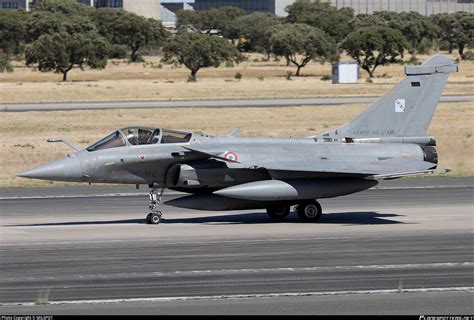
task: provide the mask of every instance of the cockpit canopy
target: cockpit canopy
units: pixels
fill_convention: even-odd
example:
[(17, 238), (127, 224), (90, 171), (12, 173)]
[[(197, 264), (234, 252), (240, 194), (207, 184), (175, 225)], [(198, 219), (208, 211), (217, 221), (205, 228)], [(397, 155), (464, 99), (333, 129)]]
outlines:
[(144, 145), (172, 143), (185, 143), (189, 142), (192, 136), (192, 133), (165, 129), (145, 127), (129, 127), (120, 129), (95, 143), (86, 149), (88, 152), (131, 145)]

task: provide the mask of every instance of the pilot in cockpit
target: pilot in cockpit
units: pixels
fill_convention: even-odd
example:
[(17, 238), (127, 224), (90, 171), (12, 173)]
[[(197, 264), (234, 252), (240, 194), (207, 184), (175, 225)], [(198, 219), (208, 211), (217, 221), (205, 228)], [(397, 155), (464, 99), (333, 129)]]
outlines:
[(127, 140), (128, 140), (130, 144), (134, 145), (138, 145), (139, 143), (138, 135), (137, 133), (137, 129), (132, 129), (131, 127), (128, 131)]
[(152, 133), (152, 131), (150, 130), (138, 129), (138, 144), (142, 145), (147, 144), (149, 143), (149, 139)]

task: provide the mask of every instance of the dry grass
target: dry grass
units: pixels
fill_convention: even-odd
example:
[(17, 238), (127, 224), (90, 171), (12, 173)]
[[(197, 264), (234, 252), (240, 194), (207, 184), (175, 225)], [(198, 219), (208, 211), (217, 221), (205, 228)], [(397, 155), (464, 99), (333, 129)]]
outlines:
[[(296, 97), (380, 95), (386, 92), (403, 77), (403, 67), (397, 64), (378, 68), (376, 74), (381, 78), (375, 78), (373, 83), (365, 83), (367, 76), (365, 71), (361, 71), (361, 78), (358, 84), (344, 85), (332, 85), (330, 81), (319, 80), (322, 76), (331, 74), (331, 65), (313, 63), (304, 68), (301, 77), (293, 77), (290, 81), (285, 78), (288, 71), (296, 72), (294, 67), (287, 67), (283, 61), (262, 61), (261, 55), (250, 55), (249, 60), (237, 66), (229, 68), (224, 67), (204, 69), (198, 73), (198, 83), (186, 83), (189, 71), (183, 67), (177, 68), (170, 65), (160, 65), (160, 57), (147, 57), (145, 63), (132, 64), (122, 61), (111, 61), (105, 70), (93, 70), (87, 69), (83, 72), (75, 69), (69, 73), (70, 82), (62, 83), (60, 75), (51, 73), (41, 73), (17, 64), (16, 72), (0, 74), (0, 103), (90, 101), (170, 100), (209, 99), (287, 98)], [(468, 94), (473, 92), (474, 63), (462, 61), (460, 65), (460, 73), (450, 75), (449, 82), (443, 94)], [(242, 73), (241, 81), (235, 79), (236, 73)], [(428, 56), (419, 56), (423, 62)]]
[[(339, 126), (353, 117), (366, 106), (360, 105), (348, 105), (344, 106), (327, 106), (275, 108), (183, 109), (160, 109), (72, 111), (3, 113), (0, 122), (2, 130), (2, 139), (0, 143), (0, 187), (54, 185), (58, 184), (19, 178), (15, 177), (15, 173), (63, 156), (70, 151), (65, 145), (46, 143), (48, 137), (65, 137), (84, 147), (96, 141), (117, 128), (133, 125), (146, 125), (196, 131), (216, 135), (229, 133), (232, 128), (241, 127), (242, 135), (255, 136), (308, 136)], [(436, 136), (440, 155), (440, 166), (453, 169), (455, 174), (474, 174), (473, 134), (474, 114), (474, 102), (464, 103), (442, 103), (438, 108), (428, 134)]]
[[(158, 57), (146, 57), (146, 63), (132, 64), (121, 61), (112, 61), (105, 70), (73, 70), (70, 74), (71, 81), (62, 84), (60, 75), (49, 73), (42, 73), (23, 67), (18, 63), (14, 73), (0, 75), (0, 103), (86, 101), (212, 99), (279, 98), (326, 96), (382, 95), (404, 76), (401, 64), (378, 68), (376, 74), (382, 77), (374, 79), (374, 83), (365, 83), (366, 73), (362, 73), (360, 83), (353, 85), (333, 85), (328, 81), (320, 80), (321, 76), (332, 74), (330, 65), (311, 64), (303, 70), (303, 77), (295, 77), (290, 81), (284, 79), (288, 71), (294, 72), (294, 67), (287, 67), (283, 61), (263, 61), (260, 55), (251, 55), (249, 60), (235, 67), (201, 70), (198, 83), (187, 83), (188, 70), (161, 64)], [(351, 118), (365, 106), (359, 105), (344, 106), (327, 106), (288, 108), (228, 109), (158, 109), (128, 110), (3, 113), (0, 122), (2, 137), (0, 143), (0, 187), (14, 186), (57, 185), (53, 183), (16, 178), (15, 173), (63, 156), (71, 150), (61, 144), (49, 144), (45, 142), (48, 137), (65, 137), (83, 146), (89, 145), (117, 128), (137, 124), (190, 130), (215, 134), (227, 134), (233, 127), (240, 127), (244, 135), (279, 136), (308, 136), (338, 126)], [(472, 142), (474, 110), (474, 103), (440, 104), (429, 133), (437, 136), (441, 160), (439, 165), (453, 169), (455, 174), (474, 174), (474, 168)], [(443, 94), (473, 94), (474, 62), (461, 62), (459, 73), (451, 75)], [(233, 78), (238, 71), (244, 77), (239, 81)], [(425, 60), (428, 56), (419, 56), (420, 60)]]

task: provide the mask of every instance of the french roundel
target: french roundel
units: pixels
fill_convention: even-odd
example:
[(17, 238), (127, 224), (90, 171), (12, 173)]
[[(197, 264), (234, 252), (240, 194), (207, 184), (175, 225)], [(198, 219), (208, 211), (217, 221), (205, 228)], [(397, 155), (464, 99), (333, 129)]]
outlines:
[(230, 151), (226, 151), (228, 152), (225, 152), (224, 157), (225, 158), (232, 161), (237, 161), (238, 159), (238, 157), (236, 153)]

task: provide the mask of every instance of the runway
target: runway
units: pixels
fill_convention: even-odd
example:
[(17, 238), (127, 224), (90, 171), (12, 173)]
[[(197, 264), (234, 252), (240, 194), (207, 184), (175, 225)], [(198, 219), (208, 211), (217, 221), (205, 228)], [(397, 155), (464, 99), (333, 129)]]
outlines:
[[(256, 107), (260, 108), (265, 107), (286, 107), (316, 105), (337, 105), (348, 104), (371, 103), (380, 97), (368, 96), (358, 96), (350, 97), (328, 97), (306, 98), (270, 99), (255, 99), (201, 100), (172, 100), (150, 101), (109, 102), (83, 102), (61, 103), (42, 103), (20, 104), (0, 104), (0, 111), (9, 112), (42, 111), (73, 110), (119, 109), (159, 108), (225, 108), (234, 107), (249, 108)], [(447, 95), (440, 98), (440, 102), (465, 102), (474, 100), (474, 95)]]
[[(147, 198), (135, 190), (113, 193), (109, 189), (101, 196), (75, 191), (81, 198), (65, 191), (68, 197), (62, 199), (57, 189), (37, 196), (36, 191), (8, 190), (1, 193), (0, 304), (0, 313), (67, 313), (84, 314), (105, 313), (128, 314), (141, 313), (192, 314), (223, 313), (339, 313), (472, 314), (474, 310), (474, 239), (473, 235), (474, 209), (474, 179), (441, 179), (419, 181), (414, 179), (396, 181), (392, 186), (388, 183), (377, 189), (339, 198), (320, 200), (325, 213), (318, 224), (301, 224), (293, 212), (285, 222), (272, 223), (263, 211), (204, 212), (178, 209), (164, 206), (165, 221), (157, 226), (144, 224)], [(33, 306), (40, 297), (53, 304), (45, 306)], [(166, 200), (179, 196), (171, 193)], [(11, 303), (24, 303), (18, 307)]]

